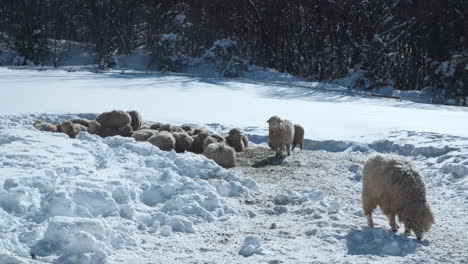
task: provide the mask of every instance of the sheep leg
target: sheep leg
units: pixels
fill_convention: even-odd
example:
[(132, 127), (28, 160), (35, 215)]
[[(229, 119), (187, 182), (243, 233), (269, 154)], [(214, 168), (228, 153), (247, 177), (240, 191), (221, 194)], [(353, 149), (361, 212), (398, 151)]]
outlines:
[(286, 147), (288, 157), (289, 155), (290, 157), (291, 148), (291, 144), (287, 144)]
[(300, 149), (302, 152), (303, 148), (303, 143), (300, 143)]
[(372, 213), (366, 215), (367, 219), (368, 226), (372, 228), (374, 227), (374, 225), (372, 217)]
[(297, 144), (293, 144), (292, 147), (291, 151), (292, 150), (293, 151)]
[(389, 219), (390, 223), (390, 225), (392, 232), (397, 232), (398, 228), (399, 228), (397, 224), (396, 223), (395, 215), (388, 215), (387, 218)]

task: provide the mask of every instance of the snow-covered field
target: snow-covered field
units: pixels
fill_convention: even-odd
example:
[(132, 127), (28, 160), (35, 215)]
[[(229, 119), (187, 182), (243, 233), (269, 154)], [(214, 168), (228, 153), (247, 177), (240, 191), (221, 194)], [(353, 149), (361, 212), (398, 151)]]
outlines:
[[(465, 108), (361, 97), (337, 92), (209, 78), (104, 74), (81, 72), (14, 70), (0, 69), (0, 263), (169, 263), (468, 263), (468, 140), (466, 136), (468, 112)], [(275, 114), (286, 117), (305, 126), (308, 151), (296, 152), (278, 165), (269, 163), (269, 152), (252, 149), (244, 154), (245, 163), (236, 169), (226, 170), (199, 155), (163, 152), (149, 144), (118, 137), (103, 139), (83, 132), (74, 140), (64, 135), (37, 131), (31, 125), (37, 118), (57, 123), (76, 115), (93, 119), (97, 113), (113, 109), (138, 109), (146, 121), (195, 124), (223, 132), (233, 127), (242, 127), (253, 143), (264, 144), (267, 139), (266, 119)], [(390, 232), (384, 216), (376, 212), (376, 229), (367, 228), (360, 204), (361, 169), (367, 155), (374, 151), (399, 153), (415, 161), (425, 177), (429, 200), (437, 221), (423, 241)]]

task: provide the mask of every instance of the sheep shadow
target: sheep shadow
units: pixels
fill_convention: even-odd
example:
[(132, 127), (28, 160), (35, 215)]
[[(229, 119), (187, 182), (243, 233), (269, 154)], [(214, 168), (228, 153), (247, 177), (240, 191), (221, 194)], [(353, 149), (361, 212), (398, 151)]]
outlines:
[(258, 161), (251, 166), (255, 168), (260, 168), (265, 167), (271, 165), (279, 165), (283, 164), (283, 163), (286, 158), (286, 156), (281, 156), (277, 157), (275, 156), (271, 156), (273, 157), (268, 157), (259, 161)]
[(352, 230), (345, 236), (348, 254), (355, 255), (373, 255), (386, 256), (384, 255), (393, 256), (405, 256), (415, 252), (418, 248), (425, 243), (396, 234), (388, 230), (381, 228), (372, 228), (366, 227), (362, 230)]

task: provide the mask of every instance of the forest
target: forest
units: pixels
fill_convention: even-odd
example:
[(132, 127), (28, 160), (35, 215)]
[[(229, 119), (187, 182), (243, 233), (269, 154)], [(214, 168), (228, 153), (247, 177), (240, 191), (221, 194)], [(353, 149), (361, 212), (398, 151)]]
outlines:
[(79, 43), (85, 46), (95, 55), (96, 62), (103, 70), (112, 66), (112, 57), (131, 53), (134, 49), (144, 49), (154, 56), (149, 69), (183, 72), (197, 58), (211, 59), (225, 76), (240, 76), (247, 65), (258, 65), (315, 81), (331, 81), (358, 72), (362, 73), (357, 81), (358, 88), (369, 89), (390, 86), (400, 90), (415, 90), (430, 89), (444, 93), (449, 98), (465, 98), (468, 94), (467, 69), (467, 42), (468, 22), (464, 18), (468, 13), (468, 0), (462, 0), (298, 0), (292, 1), (270, 0), (240, 0), (236, 1), (220, 0), (168, 0), (164, 1), (142, 0), (2, 0), (0, 7), (0, 44), (6, 45), (37, 65), (52, 61), (53, 66), (59, 66), (60, 61), (54, 53), (58, 44), (64, 41)]

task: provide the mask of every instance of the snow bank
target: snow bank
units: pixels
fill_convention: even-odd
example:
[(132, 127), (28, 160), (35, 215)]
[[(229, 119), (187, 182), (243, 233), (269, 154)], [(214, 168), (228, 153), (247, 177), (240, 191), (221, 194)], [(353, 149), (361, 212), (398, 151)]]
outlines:
[[(237, 214), (237, 209), (226, 203), (223, 197), (232, 196), (248, 196), (257, 187), (254, 181), (244, 178), (243, 173), (226, 170), (202, 156), (189, 153), (181, 154), (161, 151), (147, 142), (135, 142), (132, 138), (112, 137), (103, 139), (87, 133), (80, 133), (76, 139), (69, 139), (59, 133), (45, 133), (36, 130), (29, 125), (16, 125), (12, 127), (0, 127), (0, 216), (0, 231), (12, 228), (25, 231), (22, 236), (8, 235), (0, 244), (0, 252), (7, 251), (27, 258), (30, 251), (47, 261), (53, 256), (58, 256), (59, 263), (104, 263), (110, 254), (116, 250), (136, 246), (135, 239), (138, 234), (147, 232), (164, 237), (171, 236), (172, 232), (195, 233), (198, 226)], [(4, 117), (3, 123), (16, 122)]]
[(245, 238), (240, 250), (239, 251), (239, 255), (241, 255), (245, 257), (247, 257), (251, 256), (255, 254), (263, 254), (264, 249), (262, 246), (262, 239), (260, 236), (256, 235), (250, 235)]

